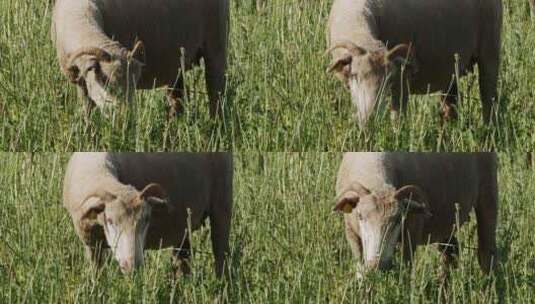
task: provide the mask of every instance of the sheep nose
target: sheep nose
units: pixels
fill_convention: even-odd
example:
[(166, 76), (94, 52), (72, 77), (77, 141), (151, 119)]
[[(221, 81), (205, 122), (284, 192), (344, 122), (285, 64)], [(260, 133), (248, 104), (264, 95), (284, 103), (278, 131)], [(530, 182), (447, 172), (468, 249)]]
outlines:
[(130, 273), (133, 269), (133, 259), (128, 259), (120, 262), (120, 267), (123, 273), (126, 274)]
[(379, 260), (380, 259), (377, 258), (373, 259), (369, 261), (367, 261), (366, 266), (369, 269), (376, 269), (379, 265)]

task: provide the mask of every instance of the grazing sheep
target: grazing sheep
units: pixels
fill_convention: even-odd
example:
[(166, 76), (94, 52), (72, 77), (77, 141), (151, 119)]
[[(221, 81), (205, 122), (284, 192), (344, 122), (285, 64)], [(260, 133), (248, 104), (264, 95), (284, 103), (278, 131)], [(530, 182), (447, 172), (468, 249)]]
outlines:
[[(387, 269), (391, 267), (394, 251), (398, 241), (402, 243), (404, 261), (410, 262), (417, 245), (440, 242), (439, 248), (445, 265), (454, 265), (455, 257), (458, 253), (458, 247), (455, 235), (457, 222), (461, 225), (468, 220), (470, 211), (475, 209), (479, 245), (478, 252), (479, 264), (484, 272), (488, 272), (494, 268), (497, 262), (496, 233), (498, 197), (496, 155), (492, 153), (345, 153), (339, 171), (336, 187), (337, 199), (335, 210), (344, 212), (345, 228), (346, 236), (357, 262), (359, 275), (370, 269)], [(360, 266), (363, 260), (364, 268)]]
[(120, 99), (130, 100), (134, 89), (150, 89), (161, 86), (169, 86), (168, 97), (171, 117), (182, 110), (180, 100), (183, 96), (182, 66), (187, 70), (199, 63), (200, 58), (204, 58), (207, 87), (210, 103), (210, 112), (213, 116), (221, 111), (220, 96), (224, 91), (229, 19), (229, 0), (200, 0), (194, 1), (178, 0), (174, 1), (168, 0), (151, 1), (147, 0), (58, 0), (55, 5), (52, 26), (52, 38), (55, 42), (61, 69), (70, 80), (77, 85), (80, 96), (87, 101), (88, 112), (96, 105), (102, 109), (114, 104)]
[(484, 122), (490, 122), (497, 99), (497, 84), (500, 54), (502, 15), (502, 0), (459, 0), (437, 1), (395, 0), (335, 0), (331, 9), (328, 26), (328, 52), (332, 54), (333, 60), (327, 71), (334, 72), (347, 86), (351, 93), (352, 102), (356, 108), (356, 118), (361, 127), (365, 126), (381, 93), (387, 86), (391, 87), (392, 95), (391, 112), (395, 118), (401, 109), (406, 109), (409, 93), (423, 94), (436, 91), (443, 91), (442, 105), (443, 119), (456, 118), (457, 90), (457, 80), (454, 76), (457, 72), (461, 76), (470, 71), (476, 63), (479, 69), (479, 82)]
[(189, 273), (188, 261), (190, 250), (188, 227), (195, 231), (203, 224), (206, 218), (210, 219), (212, 246), (215, 258), (215, 271), (219, 277), (224, 269), (224, 262), (229, 250), (229, 236), (232, 206), (232, 158), (229, 154), (221, 153), (75, 153), (70, 160), (65, 174), (63, 194), (64, 205), (71, 215), (77, 234), (85, 245), (87, 256), (96, 266), (100, 265), (103, 247), (111, 249), (123, 272), (128, 273), (143, 263), (143, 249), (174, 248), (173, 255), (174, 264), (179, 272)]

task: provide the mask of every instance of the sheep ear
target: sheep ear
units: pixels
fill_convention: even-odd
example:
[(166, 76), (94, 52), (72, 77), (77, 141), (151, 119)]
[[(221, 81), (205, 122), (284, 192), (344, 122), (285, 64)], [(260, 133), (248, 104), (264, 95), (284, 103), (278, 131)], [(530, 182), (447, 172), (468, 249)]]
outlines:
[(84, 202), (84, 205), (86, 205), (86, 209), (82, 217), (83, 219), (92, 221), (97, 219), (98, 215), (104, 211), (105, 207), (105, 203), (102, 199), (98, 197), (93, 196), (89, 198)]
[(166, 192), (160, 184), (154, 183), (152, 183), (148, 185), (141, 191), (140, 196), (141, 199), (146, 201), (150, 204), (167, 204), (168, 200), (167, 192)]
[(344, 67), (352, 63), (352, 55), (349, 53), (338, 59), (332, 63), (331, 64), (326, 71), (328, 73), (330, 73), (334, 71), (336, 72), (340, 72)]
[(333, 211), (342, 211), (345, 213), (351, 213), (352, 211), (357, 205), (361, 197), (368, 195), (372, 192), (361, 184), (359, 182), (355, 181), (348, 187), (346, 192), (345, 192), (337, 199), (337, 203)]
[(337, 203), (333, 210), (334, 211), (340, 211), (344, 213), (351, 213), (353, 209), (357, 206), (358, 203), (360, 198), (358, 194), (356, 192), (352, 191), (347, 191), (338, 198)]

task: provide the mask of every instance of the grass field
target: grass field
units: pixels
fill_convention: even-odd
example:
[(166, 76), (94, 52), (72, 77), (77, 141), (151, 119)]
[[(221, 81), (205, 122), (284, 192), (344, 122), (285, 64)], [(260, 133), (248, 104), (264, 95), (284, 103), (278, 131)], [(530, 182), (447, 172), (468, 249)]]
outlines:
[(335, 174), (341, 158), (340, 154), (307, 153), (303, 154), (281, 153), (266, 154), (261, 158), (255, 153), (235, 154), (235, 203), (231, 242), (231, 274), (229, 280), (220, 282), (214, 278), (208, 228), (193, 234), (193, 275), (172, 282), (169, 251), (153, 251), (146, 254), (146, 266), (132, 276), (123, 277), (115, 261), (108, 261), (100, 274), (92, 273), (84, 258), (82, 245), (75, 235), (70, 218), (61, 205), (61, 180), (68, 155), (42, 154), (0, 154), (0, 249), (0, 303), (111, 303), (144, 302), (208, 303), (216, 301), (238, 303), (434, 303), (442, 301), (452, 303), (533, 303), (535, 296), (535, 232), (533, 195), (535, 191), (535, 173), (525, 169), (522, 155), (500, 154), (499, 178), (500, 200), (498, 239), (503, 271), (492, 277), (484, 277), (477, 266), (475, 251), (477, 244), (474, 223), (464, 226), (460, 232), (461, 255), (458, 268), (452, 272), (449, 288), (441, 291), (437, 277), (439, 262), (437, 251), (433, 246), (420, 247), (412, 271), (405, 269), (370, 276), (360, 283), (355, 278), (355, 271), (351, 253), (343, 232), (342, 217), (332, 212)]
[(48, 1), (27, 1), (1, 0), (0, 5), (0, 150), (21, 151), (128, 150), (184, 150), (195, 151), (218, 150), (293, 151), (358, 150), (435, 150), (476, 151), (480, 150), (533, 151), (535, 140), (532, 135), (535, 114), (535, 28), (530, 21), (528, 1), (504, 1), (504, 21), (501, 78), (499, 85), (501, 117), (497, 127), (485, 128), (480, 117), (480, 104), (476, 76), (467, 77), (460, 83), (464, 98), (460, 108), (460, 120), (443, 126), (438, 122), (438, 96), (423, 96), (412, 98), (408, 117), (400, 122), (391, 122), (385, 107), (381, 108), (366, 132), (360, 131), (351, 117), (350, 97), (339, 82), (325, 72), (329, 59), (324, 56), (326, 21), (332, 1), (271, 0), (261, 13), (257, 13), (252, 1), (232, 1), (228, 79), (224, 121), (210, 121), (201, 68), (189, 74), (186, 81), (190, 88), (184, 116), (172, 121), (166, 119), (164, 93), (160, 90), (139, 92), (134, 106), (117, 108), (112, 118), (107, 119), (95, 112), (87, 123), (74, 88), (60, 72), (49, 34), (51, 8)]

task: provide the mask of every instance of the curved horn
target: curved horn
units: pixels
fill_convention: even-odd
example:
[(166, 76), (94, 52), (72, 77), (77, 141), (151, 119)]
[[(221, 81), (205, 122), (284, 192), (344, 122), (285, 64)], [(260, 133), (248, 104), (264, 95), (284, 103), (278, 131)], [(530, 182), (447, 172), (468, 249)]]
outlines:
[(411, 196), (415, 198), (415, 200), (421, 200), (427, 202), (427, 196), (423, 190), (419, 187), (414, 185), (407, 185), (400, 188), (396, 191), (394, 195), (396, 199), (400, 200), (401, 199), (409, 199)]
[(349, 41), (344, 41), (337, 43), (329, 48), (325, 53), (325, 55), (326, 55), (339, 48), (343, 48), (347, 50), (351, 53), (355, 55), (361, 55), (366, 53), (366, 50), (363, 48), (358, 46), (354, 43)]
[(107, 201), (115, 197), (115, 195), (114, 195), (109, 191), (101, 189), (98, 189), (85, 196), (85, 198), (81, 201), (84, 202), (90, 198), (92, 197), (96, 197), (100, 198), (105, 201)]
[(411, 54), (412, 48), (411, 50), (411, 45), (405, 44), (398, 44), (393, 48), (389, 50), (385, 53), (385, 57), (387, 60), (391, 60), (396, 57), (400, 57), (404, 59), (408, 59), (408, 58)]
[(419, 187), (414, 185), (407, 185), (402, 187), (395, 192), (394, 196), (397, 200), (410, 199), (419, 203), (419, 205), (412, 204), (408, 205), (414, 207), (417, 209), (421, 209), (427, 216), (431, 215), (427, 196), (423, 190)]
[(168, 199), (168, 195), (165, 189), (159, 184), (155, 183), (152, 183), (148, 185), (140, 192), (139, 197), (142, 200), (138, 200), (138, 202), (145, 200), (149, 203), (152, 204), (166, 204)]
[(74, 61), (81, 56), (86, 55), (90, 55), (95, 56), (98, 61), (108, 62), (112, 61), (112, 56), (107, 52), (100, 48), (94, 47), (87, 47), (85, 48), (81, 48), (77, 50), (70, 55), (68, 57), (63, 63), (62, 65), (66, 74), (72, 83), (79, 83), (80, 79), (80, 68), (74, 64)]
[(99, 61), (103, 61), (108, 62), (112, 61), (112, 56), (101, 48), (95, 47), (86, 47), (77, 50), (70, 55), (68, 60), (67, 62), (67, 66), (72, 66), (73, 62), (79, 57), (85, 55), (91, 55), (96, 57)]

